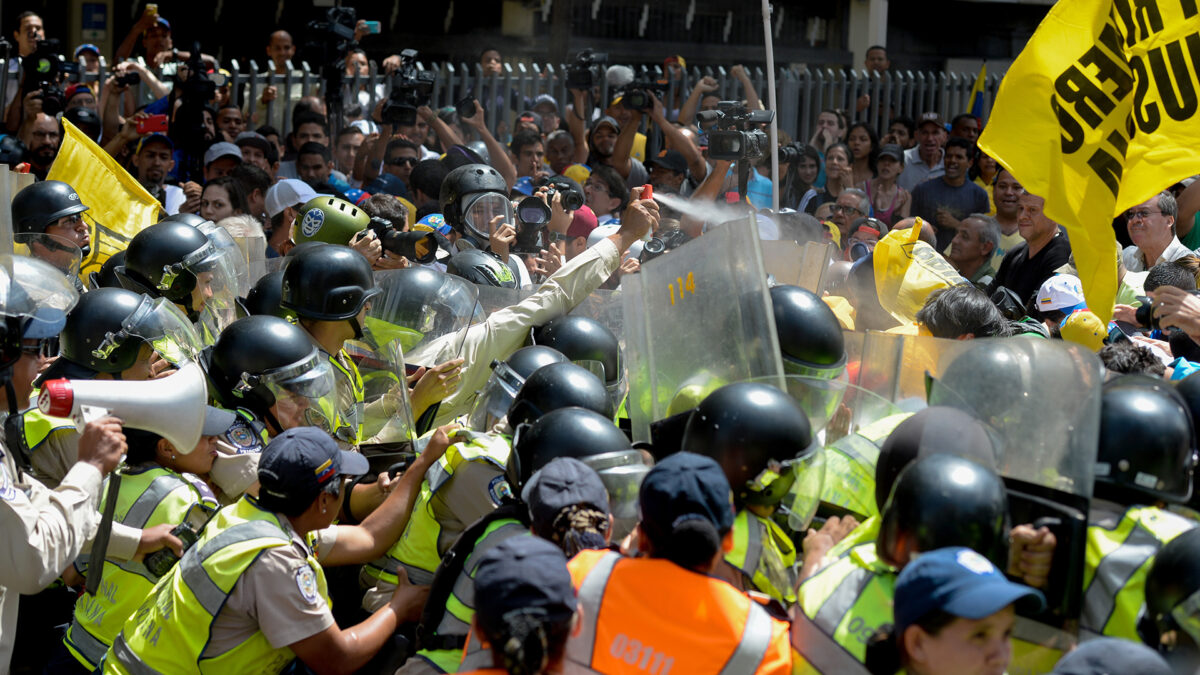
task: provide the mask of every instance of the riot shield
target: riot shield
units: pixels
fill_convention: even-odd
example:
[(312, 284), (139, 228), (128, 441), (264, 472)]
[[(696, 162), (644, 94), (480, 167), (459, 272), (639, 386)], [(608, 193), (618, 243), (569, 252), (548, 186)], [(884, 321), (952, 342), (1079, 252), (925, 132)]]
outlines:
[(477, 289), (479, 304), (485, 315), (489, 315), (495, 311), (518, 303), (532, 295), (536, 289), (514, 289), (485, 285), (471, 284)]
[(400, 338), (377, 335), (368, 328), (364, 329), (363, 338), (345, 341), (344, 349), (361, 377), (364, 397), (359, 420), (361, 432), (358, 442), (365, 455), (374, 452), (397, 452), (416, 440), (418, 434), (414, 422), (405, 374), (404, 357)]
[(1049, 609), (1036, 617), (1020, 616), (1015, 634), (1014, 667), (1043, 673), (1074, 642), (1081, 610), (1088, 510), (1097, 451), (1103, 367), (1095, 355), (1083, 346), (1060, 341), (1012, 338), (973, 341), (936, 377), (929, 377), (929, 404), (948, 405), (970, 411), (994, 429), (1003, 449), (998, 465), (1008, 488), (1012, 522), (1049, 527), (1057, 539), (1046, 595)]
[(809, 242), (802, 244), (792, 241), (781, 240), (773, 242), (762, 250), (765, 270), (776, 285), (796, 285), (821, 296), (825, 289), (826, 275), (833, 253), (833, 245), (828, 242)]
[(261, 229), (243, 228), (226, 228), (237, 247), (243, 264), (238, 267), (237, 274), (239, 296), (244, 297), (257, 280), (267, 273), (266, 239)]
[(486, 317), (479, 299), (479, 287), (461, 278), (422, 267), (376, 272), (375, 280), (382, 293), (373, 298), (364, 323), (382, 345), (398, 339), (400, 348), (413, 365), (433, 366), (438, 364), (425, 362), (421, 349), (433, 343), (442, 336), (452, 334)]
[(910, 412), (914, 412), (926, 406), (926, 373), (936, 378), (971, 342), (928, 337), (875, 332), (864, 333), (845, 333), (850, 376), (850, 382)]
[[(624, 277), (622, 300), (630, 389), (627, 405), (634, 441), (650, 441), (650, 424), (692, 407), (722, 384), (758, 377), (782, 377), (783, 371), (756, 225), (752, 219), (735, 220), (685, 245), (671, 255), (662, 256), (645, 264), (639, 274)], [(782, 379), (775, 384), (782, 389)]]

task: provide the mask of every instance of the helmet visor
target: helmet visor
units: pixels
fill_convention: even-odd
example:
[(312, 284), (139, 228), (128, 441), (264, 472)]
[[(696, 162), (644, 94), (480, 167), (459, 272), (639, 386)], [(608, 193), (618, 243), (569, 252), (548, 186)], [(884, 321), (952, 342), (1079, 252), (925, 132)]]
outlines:
[(498, 362), (494, 366), (490, 377), (484, 387), (477, 395), (474, 406), (468, 418), (468, 427), (475, 431), (486, 432), (493, 428), (506, 413), (525, 380), (504, 362)]
[(786, 515), (788, 525), (796, 532), (804, 533), (819, 504), (825, 473), (825, 456), (823, 447), (815, 441), (810, 450), (797, 458), (780, 462), (774, 460), (750, 482), (751, 494), (747, 501), (751, 503), (776, 504), (781, 515)]
[(336, 397), (334, 375), (327, 359), (315, 348), (310, 356), (296, 363), (255, 376), (243, 374), (242, 381), (234, 390), (252, 387), (255, 382), (268, 390), (274, 397), (273, 413), (283, 429), (304, 426), (315, 426), (332, 432), (336, 408)]
[(245, 265), (240, 250), (232, 238), (224, 229), (204, 222), (199, 229), (207, 235), (208, 243), (185, 258), (182, 267), (196, 277), (196, 285), (192, 292), (191, 305), (192, 309), (201, 313), (202, 321), (219, 332), (236, 319), (236, 299), (239, 290), (237, 270)]
[(78, 277), (83, 256), (83, 251), (78, 245), (62, 237), (43, 233), (16, 233), (14, 237), (14, 251), (18, 254), (32, 257), (45, 261), (69, 277), (74, 278)]
[[(806, 414), (809, 420), (813, 434), (816, 435), (826, 427), (842, 403), (847, 390), (848, 378), (843, 369), (834, 379), (788, 374), (784, 375), (784, 382), (787, 393), (796, 401)], [(775, 377), (753, 378), (753, 380), (776, 386), (778, 381)]]
[(97, 358), (107, 358), (112, 351), (130, 339), (135, 339), (148, 344), (162, 357), (177, 368), (196, 359), (202, 347), (200, 339), (193, 326), (175, 304), (164, 298), (152, 298), (144, 295), (138, 307), (125, 318), (119, 331), (108, 333), (92, 353)]
[(489, 192), (469, 196), (463, 208), (464, 222), (474, 235), (484, 241), (488, 240), (493, 229), (492, 222), (496, 217), (502, 217), (501, 223), (515, 223), (515, 218), (512, 203), (504, 194)]
[(437, 364), (422, 361), (420, 350), (444, 335), (453, 334), (470, 325), (476, 317), (483, 317), (478, 288), (464, 279), (446, 274), (438, 274), (436, 286), (415, 295), (410, 282), (415, 275), (437, 274), (426, 269), (410, 269), (376, 273), (376, 280), (381, 292), (373, 298), (364, 323), (379, 345), (396, 341), (411, 364), (432, 366)]
[[(415, 426), (407, 381), (405, 377), (404, 356), (399, 342), (393, 341), (380, 343), (368, 329), (363, 339), (346, 341), (344, 349), (357, 370), (362, 382), (363, 392), (359, 428), (361, 435), (358, 440), (359, 444), (382, 444), (411, 442), (416, 440)], [(354, 373), (335, 373), (340, 388)], [(338, 410), (347, 410), (344, 398)]]
[(1196, 645), (1200, 645), (1200, 589), (1171, 609), (1171, 616), (1180, 629), (1184, 631)]
[(632, 532), (638, 521), (638, 493), (642, 481), (651, 468), (644, 463), (640, 451), (632, 449), (626, 451), (605, 453), (580, 459), (598, 473), (608, 493), (610, 511), (613, 517), (612, 540), (617, 541)]
[(79, 298), (78, 293), (66, 276), (45, 261), (27, 256), (10, 254), (0, 254), (0, 315), (24, 319), (21, 338), (42, 339), (57, 336), (63, 326), (67, 314), (75, 305)]

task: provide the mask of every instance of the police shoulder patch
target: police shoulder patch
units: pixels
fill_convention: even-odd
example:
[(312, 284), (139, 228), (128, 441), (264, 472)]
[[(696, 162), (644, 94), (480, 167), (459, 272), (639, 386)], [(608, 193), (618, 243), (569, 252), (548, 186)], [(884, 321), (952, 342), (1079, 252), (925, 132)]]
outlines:
[(499, 506), (506, 501), (513, 499), (514, 494), (510, 485), (505, 476), (501, 475), (495, 477), (489, 482), (488, 489), (489, 496), (495, 505)]
[(229, 442), (240, 455), (252, 452), (260, 452), (264, 449), (261, 439), (244, 419), (238, 417), (224, 435)]
[(315, 572), (314, 572), (311, 566), (305, 565), (296, 569), (295, 574), (295, 580), (299, 591), (303, 599), (310, 604), (315, 605), (320, 599)]

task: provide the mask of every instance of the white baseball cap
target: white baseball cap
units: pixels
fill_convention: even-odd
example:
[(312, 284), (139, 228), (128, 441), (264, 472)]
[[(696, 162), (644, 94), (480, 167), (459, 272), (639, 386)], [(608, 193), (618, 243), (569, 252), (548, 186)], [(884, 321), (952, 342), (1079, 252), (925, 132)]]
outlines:
[(1076, 276), (1067, 274), (1058, 274), (1047, 279), (1040, 287), (1037, 294), (1037, 308), (1042, 312), (1048, 311), (1061, 310), (1069, 312), (1077, 308), (1082, 309), (1087, 307), (1080, 279)]
[(282, 212), (288, 206), (294, 207), (306, 203), (310, 200), (319, 196), (307, 183), (298, 179), (281, 179), (268, 189), (264, 198), (264, 205), (268, 216), (272, 218)]

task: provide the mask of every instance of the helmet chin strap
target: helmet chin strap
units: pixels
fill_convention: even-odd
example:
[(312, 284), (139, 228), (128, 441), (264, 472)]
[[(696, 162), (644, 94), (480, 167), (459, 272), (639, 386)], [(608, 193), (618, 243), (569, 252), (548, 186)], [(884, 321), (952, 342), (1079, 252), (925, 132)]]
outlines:
[(353, 329), (355, 339), (360, 340), (364, 338), (364, 333), (361, 324), (360, 324), (356, 315), (347, 319), (347, 321)]

